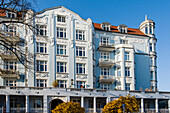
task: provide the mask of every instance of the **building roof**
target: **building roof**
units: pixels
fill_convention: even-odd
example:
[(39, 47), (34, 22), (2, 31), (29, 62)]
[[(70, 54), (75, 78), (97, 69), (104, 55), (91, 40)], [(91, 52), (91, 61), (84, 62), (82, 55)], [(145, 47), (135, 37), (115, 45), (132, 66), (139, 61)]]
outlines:
[[(148, 36), (146, 35), (141, 31), (139, 29), (129, 28), (127, 30), (127, 34), (136, 35), (137, 35)], [(119, 29), (118, 31), (118, 26), (115, 26), (111, 25), (111, 30), (107, 32), (111, 32), (120, 33)], [(98, 30), (104, 31), (101, 26), (101, 24), (97, 23), (93, 23), (95, 29)]]

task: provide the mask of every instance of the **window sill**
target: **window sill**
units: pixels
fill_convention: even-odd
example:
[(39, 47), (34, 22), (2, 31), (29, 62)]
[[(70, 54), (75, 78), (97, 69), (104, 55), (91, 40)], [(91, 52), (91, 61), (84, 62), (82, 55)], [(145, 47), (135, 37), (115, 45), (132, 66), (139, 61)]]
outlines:
[(87, 57), (85, 56), (76, 56), (76, 58), (82, 58), (87, 59)]
[(35, 53), (37, 54), (48, 55), (50, 54), (47, 53)]
[(68, 40), (68, 38), (67, 38), (55, 37), (58, 39)]
[(78, 73), (75, 75), (83, 75), (87, 76), (87, 74), (78, 74)]
[(58, 55), (58, 54), (55, 56), (59, 56), (68, 57), (68, 55)]
[(88, 42), (85, 40), (75, 40), (79, 42), (79, 41), (82, 42)]
[(50, 73), (46, 71), (47, 72), (43, 71), (36, 71), (36, 73)]
[(68, 74), (70, 73), (64, 72), (55, 72), (58, 74)]

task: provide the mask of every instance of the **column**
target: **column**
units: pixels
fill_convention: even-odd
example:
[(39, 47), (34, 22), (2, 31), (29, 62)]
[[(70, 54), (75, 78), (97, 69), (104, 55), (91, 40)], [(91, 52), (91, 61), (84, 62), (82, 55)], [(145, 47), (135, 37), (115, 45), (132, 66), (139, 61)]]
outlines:
[(67, 102), (70, 102), (70, 96), (67, 96)]
[(141, 102), (141, 113), (144, 113), (144, 99), (142, 97)]
[(110, 97), (107, 97), (106, 99), (106, 103), (107, 105), (109, 101), (110, 103)]
[(94, 109), (94, 113), (96, 113), (96, 97), (94, 97), (94, 98), (93, 102), (94, 100), (93, 105)]
[(156, 113), (160, 112), (157, 110), (159, 110), (159, 106), (158, 99), (155, 100), (155, 105)]
[(124, 90), (125, 90), (125, 68), (124, 55), (125, 49), (123, 48), (120, 49), (121, 53), (120, 52), (121, 56), (121, 65), (120, 63), (121, 69), (121, 89)]
[(47, 95), (44, 95), (43, 98), (43, 113), (47, 113), (47, 107), (48, 109), (47, 102)]
[(9, 95), (6, 95), (6, 113), (9, 113), (10, 111), (10, 99)]
[(29, 113), (29, 97), (30, 96), (26, 95), (26, 101), (25, 105), (26, 109), (26, 113)]
[(130, 71), (132, 71), (130, 73), (132, 78), (132, 82), (130, 90), (135, 90), (135, 69), (134, 71), (135, 67), (134, 62), (135, 64), (134, 57), (134, 50), (132, 48), (131, 51), (130, 55), (132, 55), (130, 57), (132, 62), (132, 66)]
[(84, 107), (84, 97), (81, 97), (81, 107)]

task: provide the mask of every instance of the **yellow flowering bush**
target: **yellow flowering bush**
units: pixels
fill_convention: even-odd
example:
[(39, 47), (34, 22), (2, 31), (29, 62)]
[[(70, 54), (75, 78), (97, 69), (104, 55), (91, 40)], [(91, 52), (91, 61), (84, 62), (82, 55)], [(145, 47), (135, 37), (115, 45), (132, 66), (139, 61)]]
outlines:
[(132, 112), (138, 112), (139, 110), (139, 103), (134, 96), (130, 97), (130, 95), (128, 95), (125, 97), (121, 96), (116, 100), (110, 102), (106, 105), (104, 106), (103, 113), (123, 113), (123, 104), (125, 104), (125, 112), (129, 113), (128, 112), (134, 113)]
[(57, 106), (56, 107), (54, 110), (50, 110), (53, 112), (51, 113), (85, 113), (85, 109), (82, 107), (81, 107), (79, 103), (73, 102), (65, 102), (67, 103), (62, 103)]

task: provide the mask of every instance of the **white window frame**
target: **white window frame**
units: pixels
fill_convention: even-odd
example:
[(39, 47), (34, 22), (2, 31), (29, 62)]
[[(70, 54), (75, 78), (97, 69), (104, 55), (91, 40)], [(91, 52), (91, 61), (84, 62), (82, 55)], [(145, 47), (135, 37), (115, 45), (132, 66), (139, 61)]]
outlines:
[(80, 56), (85, 57), (85, 47), (82, 47), (76, 46), (76, 56)]
[[(17, 68), (17, 62), (11, 61), (4, 61), (4, 69), (7, 70), (15, 70), (16, 72)], [(11, 67), (12, 67), (12, 68), (11, 69)]]
[(108, 52), (101, 52), (101, 57), (99, 58), (106, 59), (110, 59), (110, 53)]
[(13, 79), (4, 79), (5, 81), (5, 86), (17, 86), (17, 80)]
[[(67, 71), (67, 63), (65, 62), (57, 62), (57, 73), (66, 73)], [(63, 71), (61, 71), (61, 68), (63, 68)]]
[[(85, 64), (77, 63), (76, 64), (76, 73), (78, 74), (85, 74), (86, 73), (85, 70), (86, 72), (85, 67), (86, 65)], [(80, 68), (82, 72), (83, 73), (80, 73)]]
[[(67, 37), (66, 28), (63, 28), (57, 27), (57, 38), (66, 38)], [(64, 36), (61, 36), (61, 32), (63, 35)]]
[(85, 88), (85, 86), (86, 82), (82, 81), (77, 81), (77, 88)]
[(101, 68), (100, 73), (100, 75), (105, 75), (109, 76), (110, 74), (110, 69), (108, 68)]
[(121, 39), (120, 42), (120, 44), (128, 44), (128, 40)]
[(129, 61), (130, 59), (130, 52), (125, 52), (125, 61)]
[(57, 15), (57, 22), (61, 22), (64, 23), (66, 22), (66, 17), (61, 15)]
[(125, 76), (130, 77), (130, 67), (125, 67)]
[[(66, 55), (66, 46), (64, 45), (57, 45), (57, 55)], [(62, 52), (63, 50), (63, 54)]]
[(76, 30), (76, 40), (85, 40), (85, 31), (81, 30)]
[(108, 45), (109, 43), (109, 38), (107, 37), (101, 37), (101, 41), (100, 41), (102, 45)]
[[(37, 42), (37, 53), (47, 53), (47, 44), (45, 43), (41, 43)], [(42, 48), (43, 51), (41, 51)]]
[(125, 90), (130, 90), (130, 85), (132, 84), (126, 83), (125, 86)]
[(10, 34), (7, 34), (11, 36), (16, 36), (17, 34), (17, 30), (16, 26), (12, 25), (10, 25), (8, 26), (7, 24), (5, 28), (7, 29), (5, 31)]
[[(58, 80), (58, 87), (61, 88), (67, 88), (67, 81), (63, 80)], [(63, 86), (63, 87), (60, 86), (64, 85)]]
[[(36, 79), (36, 86), (39, 87), (47, 87), (47, 80), (45, 79)], [(43, 86), (41, 86), (42, 83)]]
[(36, 28), (36, 35), (39, 36), (47, 36), (47, 26), (45, 25), (38, 25), (37, 23)]
[(102, 90), (103, 89), (110, 89), (110, 85), (106, 84), (100, 84)]
[[(37, 68), (36, 68), (38, 72), (47, 72), (47, 61), (36, 60), (38, 61), (36, 61), (37, 65), (36, 63)], [(43, 70), (41, 70), (41, 66), (43, 66)]]

